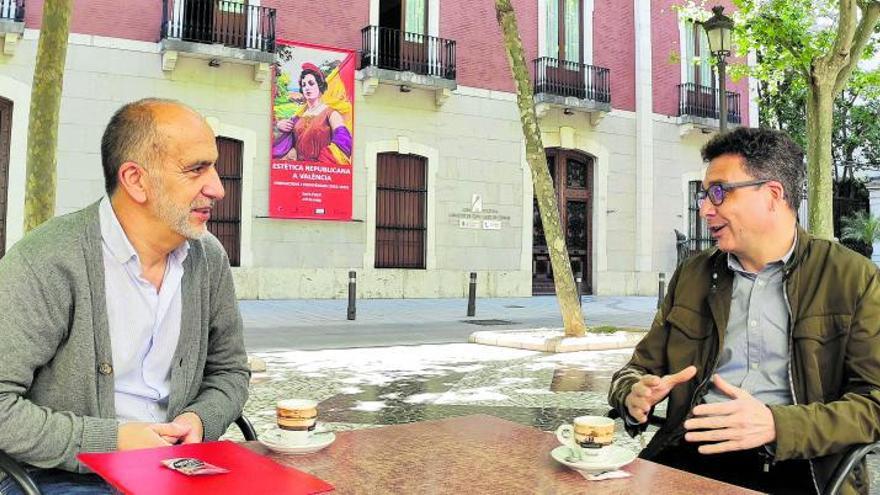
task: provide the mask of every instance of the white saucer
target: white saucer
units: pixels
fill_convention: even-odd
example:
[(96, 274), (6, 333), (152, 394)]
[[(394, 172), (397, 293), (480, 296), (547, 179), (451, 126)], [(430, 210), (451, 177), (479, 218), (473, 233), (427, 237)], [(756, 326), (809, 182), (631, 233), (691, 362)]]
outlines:
[(582, 460), (578, 461), (569, 460), (571, 452), (568, 446), (561, 445), (551, 450), (551, 455), (556, 461), (580, 472), (590, 474), (596, 474), (604, 472), (616, 470), (632, 462), (637, 457), (636, 453), (628, 449), (612, 445), (601, 448), (595, 456), (584, 455)]
[(300, 445), (291, 445), (287, 444), (280, 439), (280, 431), (276, 429), (259, 435), (258, 441), (271, 450), (277, 453), (288, 454), (307, 454), (316, 452), (328, 446), (334, 442), (336, 438), (334, 433), (330, 431), (323, 431), (312, 434), (309, 438), (308, 443)]

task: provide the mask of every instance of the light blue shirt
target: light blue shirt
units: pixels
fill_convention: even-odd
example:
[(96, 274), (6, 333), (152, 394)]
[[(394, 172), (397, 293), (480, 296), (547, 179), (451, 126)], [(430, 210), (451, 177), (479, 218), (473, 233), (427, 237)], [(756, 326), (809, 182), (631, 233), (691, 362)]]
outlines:
[(102, 241), (107, 309), (115, 380), (115, 407), (117, 419), (124, 421), (164, 422), (170, 419), (166, 417), (170, 386), (171, 365), (180, 334), (182, 306), (181, 282), (184, 272), (183, 264), (190, 246), (187, 241), (168, 255), (165, 274), (159, 291), (144, 278), (139, 257), (118, 221), (109, 199), (105, 196), (100, 203), (99, 212)]
[[(735, 274), (727, 329), (716, 373), (729, 383), (746, 391), (766, 405), (788, 405), (793, 403), (789, 381), (788, 364), (790, 359), (789, 338), (789, 315), (784, 293), (784, 265), (792, 255), (796, 244), (796, 239), (791, 248), (780, 260), (769, 263), (758, 273), (751, 273), (743, 268), (736, 256), (728, 253), (728, 266)], [(706, 403), (715, 403), (730, 400), (728, 396), (716, 389), (713, 384), (705, 398)]]

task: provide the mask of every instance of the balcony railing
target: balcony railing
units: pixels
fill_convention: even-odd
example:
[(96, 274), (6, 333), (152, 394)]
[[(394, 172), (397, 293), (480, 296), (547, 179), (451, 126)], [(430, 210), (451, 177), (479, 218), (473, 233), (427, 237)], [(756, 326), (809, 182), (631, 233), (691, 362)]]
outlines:
[(456, 50), (455, 41), (421, 34), (411, 33), (389, 28), (374, 26), (368, 26), (362, 29), (362, 41), (361, 64), (362, 69), (371, 66), (396, 71), (408, 71), (417, 74), (437, 77), (452, 80), (456, 79)]
[(19, 22), (24, 22), (25, 6), (24, 0), (0, 0), (0, 19), (5, 20), (9, 20)]
[[(715, 119), (719, 119), (720, 110), (719, 97), (719, 89), (688, 83), (679, 85), (679, 115)], [(728, 112), (727, 121), (731, 123), (741, 124), (740, 102), (740, 94), (727, 91)]]
[(234, 48), (258, 50), (271, 53), (275, 52), (275, 23), (276, 13), (275, 9), (222, 0), (163, 0), (162, 38), (173, 38), (193, 42), (211, 44), (220, 44)]
[(611, 99), (610, 80), (610, 72), (608, 68), (600, 67), (546, 57), (542, 57), (534, 61), (535, 84), (534, 89), (535, 94), (543, 93), (566, 97), (572, 97), (604, 103), (610, 103)]

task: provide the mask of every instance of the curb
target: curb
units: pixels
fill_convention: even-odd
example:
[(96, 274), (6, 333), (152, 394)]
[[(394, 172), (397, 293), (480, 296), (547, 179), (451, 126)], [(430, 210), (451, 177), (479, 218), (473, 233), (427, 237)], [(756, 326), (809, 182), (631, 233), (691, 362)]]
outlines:
[(588, 334), (582, 337), (565, 337), (562, 329), (553, 329), (542, 328), (538, 329), (496, 331), (480, 331), (472, 333), (467, 340), (472, 343), (555, 353), (594, 350), (607, 350), (633, 348), (646, 335), (646, 331), (619, 331), (609, 334)]

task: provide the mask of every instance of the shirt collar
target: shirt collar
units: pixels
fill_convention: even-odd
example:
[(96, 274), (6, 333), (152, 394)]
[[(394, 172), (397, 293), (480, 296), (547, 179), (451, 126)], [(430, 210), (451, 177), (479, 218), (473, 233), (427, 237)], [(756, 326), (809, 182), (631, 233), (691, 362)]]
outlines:
[[(106, 246), (115, 259), (120, 263), (124, 264), (134, 259), (139, 260), (138, 254), (130, 242), (116, 215), (109, 198), (105, 195), (101, 201), (99, 207), (99, 219), (102, 237)], [(181, 245), (176, 248), (170, 253), (170, 257), (178, 263), (182, 263), (187, 256), (190, 245), (188, 241), (184, 241)]]
[(138, 258), (137, 253), (129, 241), (123, 229), (116, 216), (109, 198), (105, 196), (102, 199), (99, 206), (99, 213), (101, 233), (103, 240), (109, 251), (118, 262), (123, 264), (129, 261), (133, 258)]
[[(795, 236), (792, 245), (785, 255), (784, 255), (778, 260), (767, 263), (767, 266), (776, 265), (784, 266), (792, 257), (797, 244), (798, 236), (797, 229), (795, 229)], [(736, 272), (743, 273), (751, 273), (744, 269), (736, 256), (732, 253), (728, 253), (727, 260), (728, 268)]]

